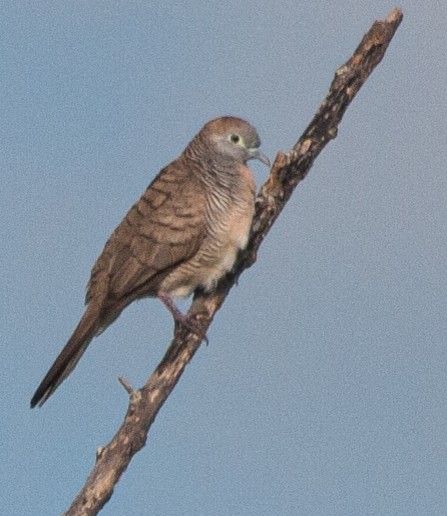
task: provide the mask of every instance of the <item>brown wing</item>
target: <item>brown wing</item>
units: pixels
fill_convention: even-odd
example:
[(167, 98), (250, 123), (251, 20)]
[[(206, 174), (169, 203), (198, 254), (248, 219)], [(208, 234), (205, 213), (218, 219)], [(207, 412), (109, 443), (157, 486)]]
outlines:
[(119, 300), (130, 297), (127, 303), (138, 297), (156, 295), (160, 281), (174, 267), (190, 259), (199, 249), (206, 234), (205, 203), (205, 192), (203, 186), (179, 159), (161, 171), (139, 200), (130, 210), (111, 236), (93, 269), (87, 291), (86, 303), (97, 295), (105, 301)]

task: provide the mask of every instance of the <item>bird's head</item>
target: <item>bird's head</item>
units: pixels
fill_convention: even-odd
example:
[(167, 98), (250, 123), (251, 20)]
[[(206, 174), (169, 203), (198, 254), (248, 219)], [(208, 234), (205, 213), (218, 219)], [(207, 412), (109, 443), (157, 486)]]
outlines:
[(261, 142), (256, 129), (249, 123), (239, 118), (228, 116), (212, 120), (203, 127), (198, 136), (199, 138), (203, 138), (211, 149), (218, 154), (220, 159), (224, 159), (228, 161), (244, 164), (251, 159), (257, 159), (270, 167), (270, 162), (266, 155), (262, 153), (259, 149)]

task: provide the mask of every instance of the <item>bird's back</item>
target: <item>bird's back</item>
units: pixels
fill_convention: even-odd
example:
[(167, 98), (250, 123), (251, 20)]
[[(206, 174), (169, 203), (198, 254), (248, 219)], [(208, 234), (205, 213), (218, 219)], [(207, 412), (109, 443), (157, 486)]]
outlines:
[(98, 298), (106, 306), (111, 304), (119, 306), (120, 310), (130, 302), (137, 298), (157, 295), (161, 283), (170, 271), (191, 258), (197, 252), (206, 236), (206, 219), (204, 214), (206, 203), (206, 188), (196, 177), (191, 168), (194, 164), (187, 164), (182, 156), (161, 171), (113, 232), (93, 268), (87, 290), (86, 303)]

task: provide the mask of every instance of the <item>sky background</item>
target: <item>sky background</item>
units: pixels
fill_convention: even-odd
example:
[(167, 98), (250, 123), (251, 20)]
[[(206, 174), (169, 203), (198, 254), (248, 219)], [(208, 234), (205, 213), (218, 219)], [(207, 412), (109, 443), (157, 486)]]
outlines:
[[(146, 448), (135, 457), (102, 513), (106, 515), (436, 515), (447, 515), (447, 385), (446, 298), (447, 156), (446, 149), (447, 5), (446, 1), (400, 1), (405, 17), (384, 59), (347, 111), (336, 138), (325, 149), (262, 245), (255, 265), (243, 275), (209, 330), (210, 345), (201, 348), (152, 426)], [(397, 4), (387, 1), (265, 1), (187, 2), (79, 1), (2, 2), (0, 22), (0, 166), (1, 359), (0, 496), (4, 515), (53, 515), (66, 510), (94, 464), (96, 447), (108, 443), (123, 419), (128, 398), (116, 378), (122, 375), (139, 388), (161, 358), (172, 336), (172, 318), (156, 299), (135, 303), (102, 335), (96, 338), (72, 375), (41, 410), (29, 410), (29, 399), (82, 315), (85, 287), (93, 264), (111, 232), (162, 166), (173, 160), (207, 120), (227, 113), (246, 118), (258, 128), (267, 156), (291, 149), (325, 96), (336, 68), (347, 60), (375, 19), (382, 18)], [(268, 177), (266, 167), (252, 163), (259, 186)]]

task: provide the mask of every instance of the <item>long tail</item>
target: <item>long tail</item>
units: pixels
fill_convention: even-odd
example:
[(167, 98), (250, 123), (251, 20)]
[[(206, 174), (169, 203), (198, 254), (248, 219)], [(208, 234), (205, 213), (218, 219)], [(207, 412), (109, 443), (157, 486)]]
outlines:
[(99, 318), (98, 310), (90, 304), (86, 309), (82, 317), (73, 334), (53, 364), (37, 389), (31, 400), (31, 409), (37, 405), (42, 406), (58, 387), (68, 376), (72, 371), (87, 348), (93, 338), (99, 331)]

